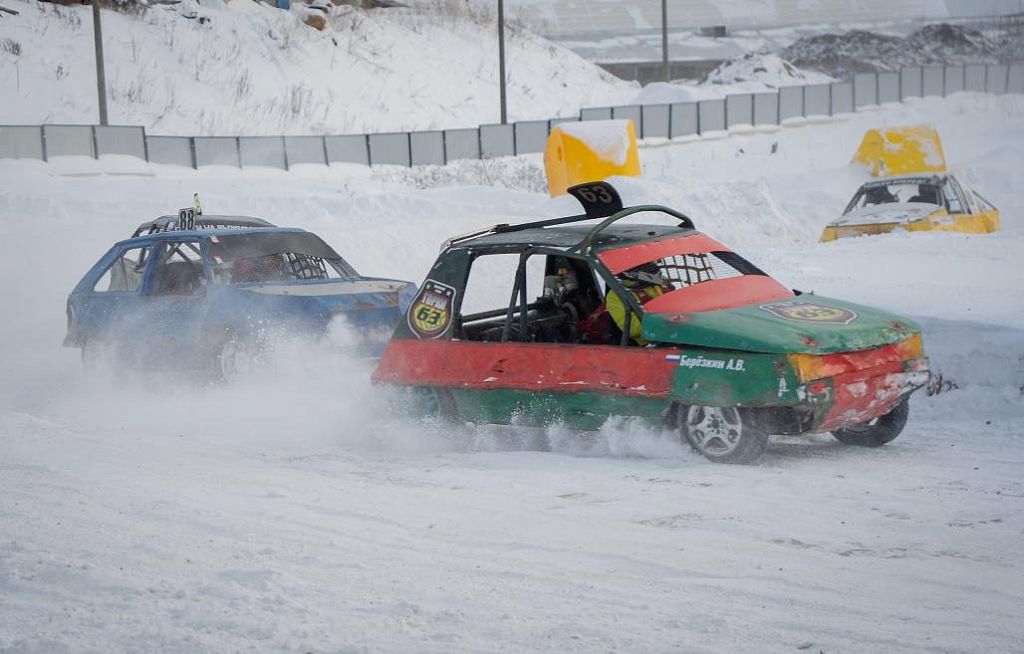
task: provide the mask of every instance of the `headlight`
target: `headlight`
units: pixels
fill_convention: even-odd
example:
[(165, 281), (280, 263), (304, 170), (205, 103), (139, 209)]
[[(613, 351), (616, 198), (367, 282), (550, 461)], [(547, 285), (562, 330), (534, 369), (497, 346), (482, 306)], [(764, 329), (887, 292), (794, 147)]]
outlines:
[(844, 366), (828, 362), (828, 355), (792, 354), (788, 354), (787, 358), (794, 369), (798, 380), (802, 383), (831, 376), (843, 372)]
[(923, 347), (921, 335), (922, 334), (918, 333), (898, 343), (897, 348), (900, 360), (916, 359), (923, 356)]

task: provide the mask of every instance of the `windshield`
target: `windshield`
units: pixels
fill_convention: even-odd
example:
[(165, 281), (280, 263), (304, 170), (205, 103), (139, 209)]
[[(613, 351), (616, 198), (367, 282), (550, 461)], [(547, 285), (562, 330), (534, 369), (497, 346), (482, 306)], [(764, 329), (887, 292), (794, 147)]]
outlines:
[(875, 182), (862, 186), (847, 207), (845, 213), (862, 208), (883, 205), (893, 203), (905, 203), (909, 202), (942, 205), (940, 189), (933, 179), (897, 180), (888, 183), (880, 182)]
[(286, 282), (328, 279), (349, 279), (358, 276), (355, 270), (321, 239), (314, 234), (300, 232), (256, 233), (211, 236), (206, 244), (215, 282), (223, 284), (266, 282)]
[(790, 292), (751, 263), (704, 235), (699, 234), (677, 238), (645, 243), (600, 253), (599, 257), (609, 270), (647, 311), (656, 313), (667, 312), (703, 311), (739, 306), (744, 304), (789, 296)]

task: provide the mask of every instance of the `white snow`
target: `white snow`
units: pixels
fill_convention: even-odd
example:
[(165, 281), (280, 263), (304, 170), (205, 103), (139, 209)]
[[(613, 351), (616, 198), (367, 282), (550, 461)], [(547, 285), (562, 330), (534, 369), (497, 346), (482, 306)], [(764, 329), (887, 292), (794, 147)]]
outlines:
[[(155, 134), (205, 135), (332, 134), (468, 127), (500, 120), (496, 26), (488, 17), (450, 1), (415, 9), (337, 11), (322, 33), (301, 23), (300, 9), (292, 14), (246, 0), (203, 2), (202, 13), (211, 20), (204, 24), (182, 18), (174, 5), (155, 5), (138, 18), (106, 10), (102, 12), (110, 124), (142, 125)], [(0, 18), (0, 44), (8, 40), (17, 45), (17, 54), (0, 45), (0, 124), (98, 123), (91, 11), (88, 6), (61, 6), (29, 0), (6, 0), (20, 15)], [(637, 84), (619, 80), (566, 49), (511, 25), (506, 38), (509, 120), (539, 119), (578, 114), (580, 106), (620, 105), (637, 91)]]
[(612, 162), (616, 165), (621, 166), (625, 164), (629, 151), (630, 142), (628, 130), (628, 120), (602, 120), (598, 121), (571, 122), (559, 124), (557, 128), (567, 135), (580, 141), (603, 160)]
[(758, 53), (748, 53), (740, 57), (726, 61), (708, 75), (705, 84), (735, 86), (752, 91), (773, 90), (783, 86), (830, 83), (836, 80), (827, 75), (797, 68), (777, 55)]
[[(901, 312), (922, 321), (932, 364), (961, 387), (934, 397), (914, 396), (908, 428), (896, 442), (876, 450), (847, 449), (826, 436), (774, 440), (762, 465), (721, 467), (693, 455), (666, 433), (621, 419), (590, 436), (552, 425), (550, 453), (529, 450), (540, 434), (527, 428), (447, 427), (388, 412), (394, 397), (368, 383), (369, 366), (326, 349), (289, 349), (276, 370), (232, 387), (206, 387), (157, 371), (146, 375), (118, 367), (94, 378), (83, 375), (76, 351), (62, 349), (65, 296), (87, 267), (142, 220), (181, 206), (198, 190), (207, 211), (258, 215), (317, 231), (364, 273), (422, 280), (445, 237), (481, 226), (576, 211), (571, 200), (545, 198), (539, 156), (414, 170), (344, 166), (287, 172), (140, 166), (138, 175), (110, 175), (80, 162), (0, 162), (0, 238), (9, 252), (0, 262), (0, 362), (0, 652), (370, 651), (387, 652), (1011, 652), (1024, 640), (1021, 535), (1024, 531), (1024, 289), (1024, 105), (1019, 98), (960, 94), (819, 123), (641, 149), (644, 177), (622, 181), (624, 200), (668, 203), (788, 285)], [(1004, 230), (995, 235), (898, 234), (818, 244), (820, 229), (839, 214), (866, 174), (846, 165), (866, 128), (926, 121), (937, 126), (950, 164), (963, 167), (973, 187), (1001, 208)]]
[(776, 55), (748, 53), (740, 57), (725, 62), (709, 74), (705, 82), (695, 83), (686, 81), (658, 82), (647, 84), (630, 100), (628, 104), (658, 104), (688, 102), (723, 98), (731, 94), (742, 94), (774, 91), (784, 86), (819, 84), (834, 82), (833, 78), (817, 72), (799, 69)]

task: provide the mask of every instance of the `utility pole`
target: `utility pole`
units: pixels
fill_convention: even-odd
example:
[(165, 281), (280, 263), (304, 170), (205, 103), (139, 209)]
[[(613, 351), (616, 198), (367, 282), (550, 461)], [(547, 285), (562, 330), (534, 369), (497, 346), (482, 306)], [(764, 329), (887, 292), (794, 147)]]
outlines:
[(92, 8), (94, 32), (95, 55), (99, 113), (100, 125), (107, 126), (108, 122), (107, 105), (105, 87), (105, 77), (103, 57), (102, 40), (99, 0), (91, 0)]
[(500, 94), (500, 121), (503, 125), (507, 123), (507, 108), (506, 85), (505, 62), (504, 27), (504, 4), (503, 0), (498, 0), (498, 31)]
[(667, 0), (662, 0), (661, 4), (662, 14), (662, 30), (663, 70), (664, 82), (670, 82), (668, 43), (667, 10)]

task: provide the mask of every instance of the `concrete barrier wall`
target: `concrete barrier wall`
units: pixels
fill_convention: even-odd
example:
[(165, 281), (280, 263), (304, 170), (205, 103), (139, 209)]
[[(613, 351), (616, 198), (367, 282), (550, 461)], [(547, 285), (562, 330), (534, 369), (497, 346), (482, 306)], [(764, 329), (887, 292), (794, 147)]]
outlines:
[(903, 67), (899, 72), (857, 73), (852, 80), (832, 83), (782, 87), (776, 92), (747, 93), (696, 102), (582, 108), (578, 116), (485, 125), (474, 128), (392, 133), (318, 136), (180, 137), (147, 135), (142, 127), (73, 125), (0, 126), (0, 158), (46, 160), (67, 155), (99, 158), (110, 155), (130, 156), (160, 164), (193, 167), (220, 165), (243, 168), (257, 166), (288, 170), (296, 165), (443, 165), (459, 159), (481, 159), (543, 152), (550, 130), (559, 123), (591, 120), (632, 119), (638, 138), (677, 138), (727, 130), (733, 127), (782, 125), (793, 120), (850, 113), (866, 107), (924, 97), (945, 96), (961, 91), (1024, 94), (1024, 63)]

